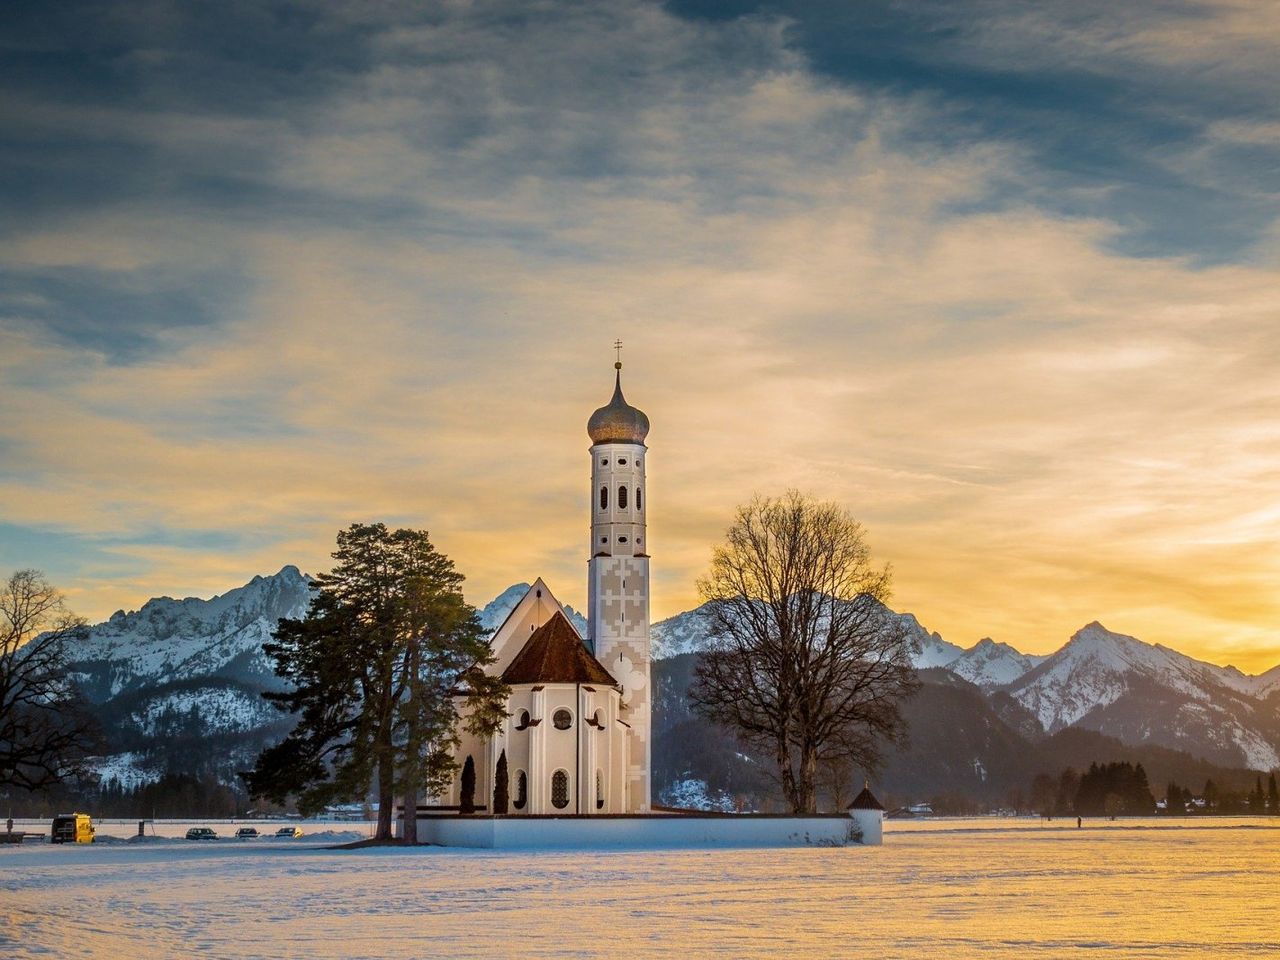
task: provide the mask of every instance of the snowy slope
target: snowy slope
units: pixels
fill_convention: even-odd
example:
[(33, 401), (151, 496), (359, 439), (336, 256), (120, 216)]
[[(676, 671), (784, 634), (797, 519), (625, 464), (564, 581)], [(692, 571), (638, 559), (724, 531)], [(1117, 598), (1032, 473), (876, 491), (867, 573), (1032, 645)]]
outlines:
[(984, 638), (945, 665), (948, 670), (985, 690), (1009, 684), (1021, 677), (1047, 658), (1043, 656), (1023, 654), (1008, 644)]
[(83, 641), (71, 653), (72, 670), (78, 674), (89, 697), (100, 702), (130, 690), (214, 674), (245, 678), (271, 677), (273, 670), (261, 651), (281, 617), (299, 618), (305, 614), (310, 597), (310, 582), (295, 566), (285, 566), (275, 576), (255, 576), (248, 584), (207, 600), (154, 598), (134, 612), (117, 611), (107, 622), (91, 627)]
[[(706, 649), (710, 624), (710, 605), (704, 604), (694, 610), (679, 614), (655, 624), (651, 627), (652, 659), (661, 660)], [(887, 612), (919, 646), (920, 651), (913, 659), (917, 668), (945, 666), (964, 653), (961, 648), (944, 640), (939, 634), (930, 632), (911, 614), (897, 614), (892, 611)]]
[(1064, 647), (1010, 685), (1006, 690), (1035, 715), (1048, 733), (1076, 725), (1111, 734), (1126, 742), (1150, 742), (1185, 750), (1218, 762), (1265, 770), (1280, 765), (1280, 721), (1254, 692), (1266, 683), (1232, 668), (1201, 662), (1171, 649), (1112, 632), (1095, 621), (1078, 631)]
[(700, 652), (705, 649), (710, 625), (710, 604), (703, 604), (697, 608), (660, 621), (651, 627), (651, 657), (655, 660), (663, 660), (686, 653)]

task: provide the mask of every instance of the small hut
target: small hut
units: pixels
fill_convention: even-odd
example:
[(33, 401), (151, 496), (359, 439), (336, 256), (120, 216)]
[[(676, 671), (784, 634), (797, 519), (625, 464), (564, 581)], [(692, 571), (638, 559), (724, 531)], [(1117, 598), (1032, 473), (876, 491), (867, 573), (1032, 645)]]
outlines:
[(865, 845), (882, 845), (882, 823), (885, 809), (869, 790), (869, 784), (864, 782), (864, 788), (847, 808), (851, 816), (861, 833), (861, 843)]

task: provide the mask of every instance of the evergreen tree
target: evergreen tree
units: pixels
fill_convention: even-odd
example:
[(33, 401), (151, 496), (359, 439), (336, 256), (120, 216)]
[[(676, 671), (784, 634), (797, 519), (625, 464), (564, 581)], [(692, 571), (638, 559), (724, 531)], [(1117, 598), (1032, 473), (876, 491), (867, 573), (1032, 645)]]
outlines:
[(1266, 800), (1266, 796), (1263, 790), (1262, 782), (1260, 774), (1256, 778), (1254, 789), (1250, 795), (1249, 800), (1249, 810), (1251, 814), (1257, 815), (1265, 812)]
[(1280, 815), (1280, 792), (1277, 788), (1276, 772), (1272, 771), (1269, 777), (1268, 794), (1268, 809), (1271, 816)]
[(1075, 805), (1080, 783), (1080, 777), (1073, 768), (1068, 767), (1060, 775), (1054, 809), (1056, 814), (1060, 816), (1071, 815), (1075, 813)]
[(475, 804), (474, 800), (476, 784), (475, 766), (472, 756), (468, 755), (462, 767), (460, 789), (460, 813), (466, 815), (475, 814)]
[(475, 669), (476, 681), (460, 683), (467, 671), (491, 663), (491, 654), (473, 610), (461, 598), (462, 575), (431, 544), (425, 531), (391, 530), (380, 524), (356, 524), (338, 533), (334, 570), (316, 578), (316, 591), (305, 619), (280, 621), (272, 643), (263, 646), (290, 690), (264, 695), (283, 710), (298, 715), (298, 724), (284, 741), (264, 751), (244, 778), (252, 794), (279, 802), (296, 793), (299, 810), (310, 813), (333, 801), (362, 799), (372, 786), (379, 801), (377, 839), (390, 839), (396, 787), (406, 796), (405, 839), (416, 839), (417, 790), (438, 788), (450, 781), (455, 768), (452, 757), (460, 706), (469, 713), (468, 728), (484, 733), (501, 723), (505, 686)]
[(492, 807), (492, 812), (496, 815), (504, 815), (508, 813), (509, 797), (509, 773), (505, 750), (502, 750), (497, 761), (495, 773), (495, 783)]

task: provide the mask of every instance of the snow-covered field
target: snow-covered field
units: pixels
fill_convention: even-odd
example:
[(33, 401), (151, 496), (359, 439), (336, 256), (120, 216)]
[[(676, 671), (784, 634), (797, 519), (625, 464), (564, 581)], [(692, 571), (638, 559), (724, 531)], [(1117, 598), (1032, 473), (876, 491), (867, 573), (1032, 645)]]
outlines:
[(167, 840), (86, 846), (0, 847), (0, 957), (220, 957), (866, 957), (1004, 958), (1277, 956), (1276, 891), (1280, 889), (1280, 824), (1268, 820), (1122, 821), (1076, 828), (1074, 822), (972, 820), (890, 823), (883, 848), (714, 851), (501, 853), (420, 848), (325, 849), (321, 843), (189, 843)]

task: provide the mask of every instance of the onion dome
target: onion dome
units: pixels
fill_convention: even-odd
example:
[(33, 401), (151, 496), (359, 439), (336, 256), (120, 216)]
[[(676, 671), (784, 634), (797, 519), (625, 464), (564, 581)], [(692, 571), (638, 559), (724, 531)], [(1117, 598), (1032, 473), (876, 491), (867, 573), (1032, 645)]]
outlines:
[(613, 443), (643, 444), (650, 427), (648, 418), (644, 413), (626, 402), (620, 384), (621, 362), (615, 364), (616, 371), (615, 390), (609, 404), (596, 410), (589, 419), (587, 428), (592, 444)]

